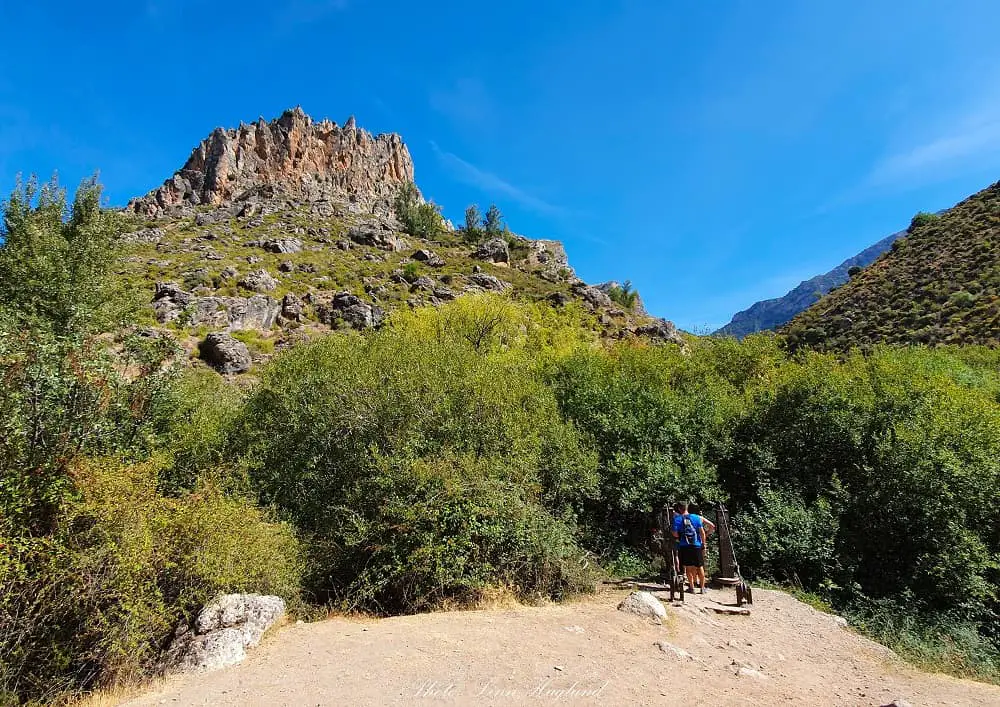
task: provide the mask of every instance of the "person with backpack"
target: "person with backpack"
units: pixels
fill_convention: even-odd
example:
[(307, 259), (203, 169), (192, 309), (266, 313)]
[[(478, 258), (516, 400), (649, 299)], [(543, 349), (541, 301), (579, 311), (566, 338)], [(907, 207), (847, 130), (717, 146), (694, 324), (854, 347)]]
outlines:
[(689, 513), (687, 504), (679, 503), (674, 506), (675, 513), (672, 530), (672, 534), (678, 541), (678, 554), (692, 592), (697, 585), (697, 580), (700, 579), (700, 593), (705, 594), (704, 553), (704, 546), (706, 536), (704, 522), (700, 515), (693, 515)]

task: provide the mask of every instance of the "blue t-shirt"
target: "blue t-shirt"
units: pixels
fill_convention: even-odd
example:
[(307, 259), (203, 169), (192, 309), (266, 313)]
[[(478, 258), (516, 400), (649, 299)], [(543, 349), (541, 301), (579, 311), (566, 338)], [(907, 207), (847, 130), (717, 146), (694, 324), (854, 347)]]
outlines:
[(693, 546), (688, 541), (684, 533), (684, 526), (683, 519), (688, 517), (695, 531), (695, 538), (694, 547), (702, 547), (701, 530), (703, 526), (702, 519), (699, 515), (693, 514), (682, 515), (678, 514), (674, 516), (672, 531), (678, 533), (678, 547), (684, 547)]

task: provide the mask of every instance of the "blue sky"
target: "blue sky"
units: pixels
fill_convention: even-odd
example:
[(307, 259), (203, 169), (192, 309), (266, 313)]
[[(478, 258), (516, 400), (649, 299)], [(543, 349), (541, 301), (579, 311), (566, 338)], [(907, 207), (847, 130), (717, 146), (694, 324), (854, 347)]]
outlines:
[(468, 203), (497, 201), (516, 233), (564, 241), (579, 275), (592, 282), (631, 278), (652, 311), (690, 329), (715, 328), (758, 299), (776, 296), (907, 224), (914, 212), (944, 208), (1000, 178), (1000, 4), (992, 0), (827, 1), (511, 0), (502, 3), (317, 0), (214, 2), (151, 0), (90, 2), (0, 2), (0, 189), (8, 193), (18, 172), (47, 175), (56, 170), (69, 185), (98, 169), (112, 203), (119, 204), (158, 185), (183, 163), (196, 143), (215, 126), (234, 126), (299, 104), (314, 117), (344, 122), (350, 114), (372, 132), (399, 131), (414, 155), (418, 185), (457, 222)]

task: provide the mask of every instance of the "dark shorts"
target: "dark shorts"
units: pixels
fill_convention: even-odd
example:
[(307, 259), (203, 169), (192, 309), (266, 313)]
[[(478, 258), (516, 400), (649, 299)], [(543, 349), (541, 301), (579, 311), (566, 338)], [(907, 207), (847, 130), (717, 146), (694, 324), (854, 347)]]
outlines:
[(704, 567), (704, 555), (702, 547), (686, 546), (678, 547), (680, 562), (683, 567)]

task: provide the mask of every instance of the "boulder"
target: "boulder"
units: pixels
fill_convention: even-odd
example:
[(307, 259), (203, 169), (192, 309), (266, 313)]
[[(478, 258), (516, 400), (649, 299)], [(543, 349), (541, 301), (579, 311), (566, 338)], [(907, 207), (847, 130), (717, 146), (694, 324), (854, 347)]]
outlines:
[(423, 290), (428, 291), (433, 291), (435, 286), (434, 280), (426, 276), (418, 276), (411, 284), (411, 291)]
[(650, 593), (645, 591), (634, 591), (617, 606), (618, 610), (623, 612), (635, 614), (640, 616), (652, 618), (659, 621), (666, 617), (666, 610), (662, 603), (654, 596)]
[(556, 306), (563, 306), (569, 303), (571, 300), (570, 296), (562, 292), (554, 292), (547, 297), (547, 300), (552, 304)]
[(304, 313), (303, 304), (301, 300), (293, 293), (287, 293), (283, 298), (281, 308), (281, 317), (288, 321), (301, 321)]
[(672, 343), (683, 345), (684, 340), (676, 326), (671, 322), (664, 319), (654, 319), (651, 323), (634, 329), (634, 333), (638, 336), (650, 339), (658, 343)]
[(154, 314), (158, 322), (162, 324), (174, 321), (180, 318), (184, 309), (190, 305), (195, 298), (192, 294), (183, 290), (176, 282), (164, 282), (155, 284), (153, 303)]
[(285, 615), (285, 603), (280, 597), (249, 594), (233, 594), (220, 596), (201, 610), (193, 628), (181, 627), (160, 663), (161, 672), (168, 673), (206, 672), (241, 662), (245, 658), (247, 649), (257, 645), (266, 631)]
[(473, 274), (468, 279), (477, 286), (487, 290), (501, 292), (512, 286), (511, 284), (501, 280), (494, 276), (482, 272)]
[(342, 292), (335, 295), (329, 304), (319, 304), (316, 308), (317, 315), (322, 322), (334, 326), (340, 320), (355, 329), (361, 330), (380, 326), (384, 319), (384, 312), (380, 307), (366, 302), (359, 297), (347, 292)]
[(250, 272), (238, 282), (240, 287), (258, 292), (262, 292), (274, 290), (278, 285), (277, 280), (263, 269)]
[(223, 374), (236, 374), (248, 371), (253, 363), (248, 349), (245, 344), (237, 340), (227, 333), (223, 332), (209, 333), (199, 347), (200, 357), (217, 371)]
[(295, 271), (295, 264), (291, 261), (283, 261), (278, 268), (280, 272), (286, 273), (290, 273)]
[(495, 237), (487, 240), (480, 244), (473, 254), (474, 258), (494, 263), (509, 263), (510, 257), (509, 248), (507, 242), (503, 238)]
[(413, 259), (417, 261), (423, 262), (432, 267), (443, 267), (446, 263), (442, 258), (432, 251), (421, 249), (414, 252)]
[(300, 252), (303, 247), (302, 241), (298, 239), (275, 239), (262, 242), (261, 246), (269, 252), (281, 254), (288, 254)]
[(390, 251), (398, 251), (404, 248), (405, 244), (401, 239), (397, 238), (394, 232), (386, 225), (377, 221), (363, 224), (349, 229), (347, 234), (350, 240), (361, 245), (371, 246)]
[(573, 292), (584, 300), (585, 303), (589, 305), (592, 310), (600, 307), (609, 308), (613, 305), (612, 301), (606, 293), (597, 287), (581, 284), (573, 286)]
[(212, 296), (197, 298), (190, 314), (190, 325), (206, 325), (218, 328), (223, 327), (229, 330), (255, 329), (266, 330), (273, 326), (281, 310), (281, 303), (274, 299), (257, 293), (249, 298)]
[(166, 232), (160, 228), (146, 228), (126, 234), (121, 237), (122, 242), (130, 244), (137, 244), (141, 243), (152, 244), (160, 243)]

